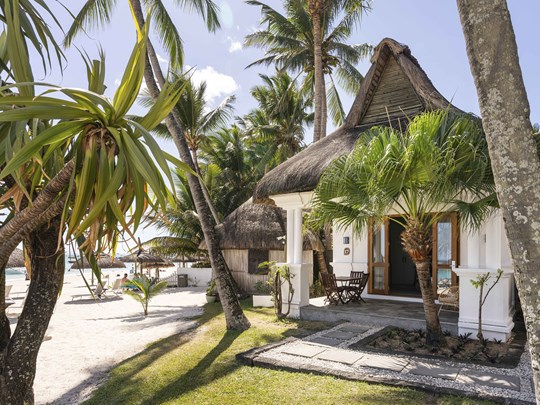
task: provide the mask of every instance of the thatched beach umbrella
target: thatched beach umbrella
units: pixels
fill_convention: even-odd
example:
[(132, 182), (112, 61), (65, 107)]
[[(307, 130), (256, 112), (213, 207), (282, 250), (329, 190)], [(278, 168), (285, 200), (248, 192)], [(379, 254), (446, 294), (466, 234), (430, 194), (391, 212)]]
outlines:
[(6, 267), (11, 268), (16, 268), (25, 267), (23, 251), (20, 249), (16, 248), (12, 253), (10, 256)]
[(156, 278), (159, 279), (159, 273), (160, 269), (171, 267), (175, 267), (174, 263), (163, 258), (159, 256), (144, 251), (140, 251), (135, 254), (123, 257), (124, 261), (132, 261), (132, 257), (136, 259), (133, 261), (137, 263), (141, 270), (147, 270), (148, 274), (151, 269), (156, 269)]
[[(100, 254), (98, 260), (98, 264), (101, 269), (120, 268), (125, 268), (126, 266), (124, 263), (118, 260), (113, 260), (112, 257), (106, 254)], [(71, 267), (71, 269), (86, 269), (91, 267), (86, 258), (84, 257), (82, 261), (75, 261)]]

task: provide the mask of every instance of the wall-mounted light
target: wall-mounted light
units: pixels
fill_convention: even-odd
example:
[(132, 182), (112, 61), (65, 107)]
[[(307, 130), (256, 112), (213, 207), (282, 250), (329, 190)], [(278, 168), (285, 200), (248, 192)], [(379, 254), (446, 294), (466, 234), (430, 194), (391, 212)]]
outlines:
[(350, 242), (350, 237), (346, 236), (344, 237), (343, 238), (343, 244), (348, 245)]

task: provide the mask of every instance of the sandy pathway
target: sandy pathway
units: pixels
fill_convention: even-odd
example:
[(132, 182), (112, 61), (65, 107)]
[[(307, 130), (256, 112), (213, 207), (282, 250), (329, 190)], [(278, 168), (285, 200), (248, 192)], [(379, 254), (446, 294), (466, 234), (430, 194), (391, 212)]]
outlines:
[[(142, 308), (139, 303), (129, 297), (109, 299), (98, 302), (88, 299), (71, 301), (71, 295), (87, 292), (78, 275), (68, 275), (66, 279), (61, 297), (58, 302), (47, 333), (52, 339), (43, 342), (38, 358), (36, 379), (34, 384), (36, 404), (77, 404), (87, 397), (97, 384), (104, 381), (108, 370), (116, 364), (143, 350), (149, 343), (185, 330), (195, 325), (189, 318), (202, 313), (202, 306), (205, 302), (205, 287), (177, 288), (169, 289), (151, 301), (147, 318), (142, 317)], [(26, 283), (21, 280), (13, 283), (12, 295), (26, 290)], [(12, 312), (17, 313), (16, 307)]]

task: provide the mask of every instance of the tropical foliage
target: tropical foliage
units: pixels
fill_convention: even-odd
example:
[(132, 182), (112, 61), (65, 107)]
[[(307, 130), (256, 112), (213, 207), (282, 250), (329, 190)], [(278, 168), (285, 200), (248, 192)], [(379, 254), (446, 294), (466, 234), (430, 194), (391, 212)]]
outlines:
[(143, 311), (145, 318), (148, 314), (148, 308), (150, 300), (165, 290), (167, 286), (167, 281), (163, 280), (155, 283), (148, 277), (145, 275), (141, 275), (141, 276), (128, 281), (124, 285), (125, 288), (124, 293), (139, 302), (143, 309)]
[(338, 159), (325, 171), (315, 192), (313, 220), (325, 223), (333, 220), (341, 226), (352, 226), (357, 233), (363, 233), (371, 223), (386, 220), (399, 222), (404, 228), (401, 238), (404, 249), (416, 265), (426, 316), (428, 342), (437, 346), (441, 337), (441, 330), (436, 308), (434, 292), (430, 282), (431, 271), (430, 267), (433, 238), (431, 233), (432, 225), (451, 212), (459, 212), (462, 225), (477, 228), (497, 204), (486, 141), (477, 121), (466, 116), (459, 116), (442, 111), (424, 113), (411, 121), (404, 133), (390, 127), (375, 127), (360, 135), (360, 139), (351, 154)]
[(294, 80), (283, 70), (276, 70), (275, 75), (271, 76), (260, 74), (263, 84), (252, 87), (251, 94), (259, 105), (238, 121), (244, 132), (255, 142), (262, 144), (268, 148), (263, 160), (269, 168), (275, 167), (297, 153), (305, 147), (304, 137), (307, 126), (313, 122), (313, 113), (308, 112), (312, 106), (312, 97), (297, 86)]
[[(356, 94), (363, 77), (355, 66), (360, 60), (370, 54), (371, 46), (364, 44), (349, 45), (345, 42), (351, 35), (362, 14), (368, 9), (368, 3), (361, 1), (320, 1), (325, 4), (322, 10), (320, 31), (321, 33), (322, 71), (329, 85), (321, 84), (321, 117), (324, 121), (328, 111), (336, 125), (342, 124), (345, 112), (337, 90), (337, 84), (351, 94)], [(315, 89), (315, 64), (313, 23), (307, 1), (283, 0), (284, 15), (262, 2), (255, 0), (248, 0), (248, 4), (261, 7), (261, 25), (266, 25), (266, 28), (249, 35), (245, 38), (245, 45), (265, 49), (265, 56), (249, 65), (274, 65), (299, 75), (304, 73), (303, 80), (304, 87), (314, 93), (314, 99), (318, 96)]]

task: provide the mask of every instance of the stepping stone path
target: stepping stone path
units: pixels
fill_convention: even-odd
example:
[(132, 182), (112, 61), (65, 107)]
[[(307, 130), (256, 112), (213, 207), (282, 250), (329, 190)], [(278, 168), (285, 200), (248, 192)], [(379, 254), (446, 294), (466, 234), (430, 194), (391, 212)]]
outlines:
[[(391, 383), (397, 381), (405, 381), (407, 385), (424, 387), (431, 385), (434, 391), (440, 391), (443, 387), (448, 392), (458, 393), (466, 391), (483, 398), (499, 397), (508, 399), (513, 403), (534, 403), (534, 392), (529, 381), (532, 374), (530, 370), (530, 360), (522, 358), (516, 369), (490, 367), (466, 363), (447, 362), (438, 360), (424, 359), (400, 353), (399, 355), (347, 349), (349, 346), (376, 332), (382, 328), (346, 323), (307, 337), (302, 340), (290, 340), (279, 346), (274, 346), (266, 351), (259, 348), (256, 354), (257, 365), (282, 366), (288, 369), (303, 370), (349, 377), (360, 380)], [(348, 368), (349, 372), (344, 371), (343, 367)]]

